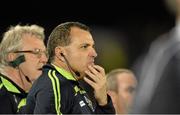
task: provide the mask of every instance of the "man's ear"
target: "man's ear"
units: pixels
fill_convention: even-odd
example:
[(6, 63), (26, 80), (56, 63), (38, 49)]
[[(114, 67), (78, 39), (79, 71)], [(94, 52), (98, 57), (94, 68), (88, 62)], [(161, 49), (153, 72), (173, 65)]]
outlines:
[(62, 54), (63, 54), (64, 50), (64, 48), (60, 46), (59, 46), (55, 48), (55, 57), (56, 57), (62, 61), (64, 62), (64, 58)]
[(108, 95), (113, 96), (116, 94), (114, 91), (111, 91), (109, 90), (107, 91)]
[(7, 59), (5, 59), (9, 62), (13, 61), (17, 58), (17, 54), (13, 53), (9, 53), (7, 56)]
[(107, 92), (108, 94), (111, 98), (113, 102), (117, 100), (116, 99), (117, 93), (113, 91), (108, 90)]

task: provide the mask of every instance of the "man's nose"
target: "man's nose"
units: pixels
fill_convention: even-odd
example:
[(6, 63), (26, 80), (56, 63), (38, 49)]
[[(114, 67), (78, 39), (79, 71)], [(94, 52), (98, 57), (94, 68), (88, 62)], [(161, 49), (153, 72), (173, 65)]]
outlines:
[(97, 58), (97, 53), (95, 49), (93, 47), (90, 54), (90, 56), (91, 56), (95, 58), (96, 56)]
[(48, 56), (46, 54), (42, 54), (40, 60), (42, 63), (46, 64), (48, 60)]

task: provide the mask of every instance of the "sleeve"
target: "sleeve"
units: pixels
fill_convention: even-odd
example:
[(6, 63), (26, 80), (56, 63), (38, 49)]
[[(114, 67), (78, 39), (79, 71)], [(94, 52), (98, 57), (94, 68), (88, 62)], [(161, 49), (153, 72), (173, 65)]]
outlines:
[(96, 103), (95, 114), (115, 114), (115, 111), (114, 107), (112, 103), (112, 101), (109, 95), (107, 95), (108, 99), (108, 103), (106, 105), (102, 106), (98, 105), (97, 101)]

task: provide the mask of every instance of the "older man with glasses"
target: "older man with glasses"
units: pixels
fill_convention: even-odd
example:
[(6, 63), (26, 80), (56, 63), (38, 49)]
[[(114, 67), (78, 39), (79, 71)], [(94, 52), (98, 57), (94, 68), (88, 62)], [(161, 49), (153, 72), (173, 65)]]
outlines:
[(42, 67), (47, 61), (47, 55), (46, 48), (44, 44), (44, 40), (45, 36), (44, 34), (44, 30), (42, 27), (35, 25), (27, 26), (16, 25), (15, 27), (11, 27), (4, 35), (2, 41), (0, 45), (0, 99), (0, 113), (9, 114), (11, 114), (18, 113), (21, 107), (26, 104), (26, 99), (27, 93), (31, 87), (33, 81), (37, 79), (42, 73)]

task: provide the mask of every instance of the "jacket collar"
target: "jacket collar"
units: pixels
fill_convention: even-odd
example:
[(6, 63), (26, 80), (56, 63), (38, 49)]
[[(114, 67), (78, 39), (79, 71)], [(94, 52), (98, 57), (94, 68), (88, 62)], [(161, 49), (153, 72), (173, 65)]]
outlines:
[(76, 81), (77, 81), (70, 72), (69, 72), (62, 68), (51, 63), (51, 64), (46, 65), (45, 68), (49, 68), (54, 69), (59, 73), (65, 78), (69, 80)]
[(10, 92), (21, 94), (24, 93), (25, 95), (26, 92), (17, 85), (11, 80), (7, 77), (1, 74), (0, 75), (0, 79), (2, 82), (2, 84), (0, 85), (2, 85)]

